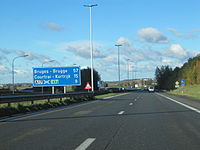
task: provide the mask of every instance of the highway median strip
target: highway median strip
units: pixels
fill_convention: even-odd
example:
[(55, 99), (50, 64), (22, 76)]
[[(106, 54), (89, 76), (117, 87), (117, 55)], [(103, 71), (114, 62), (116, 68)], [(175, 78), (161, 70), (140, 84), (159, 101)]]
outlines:
[(0, 106), (0, 118), (9, 117), (10, 117), (14, 116), (18, 114), (22, 114), (36, 112), (42, 110), (46, 110), (54, 108), (56, 108), (69, 105), (71, 104), (78, 103), (85, 101), (94, 100), (94, 97), (81, 97), (77, 98), (75, 97), (71, 97), (73, 98), (68, 98), (61, 100), (58, 98), (52, 99), (51, 102), (49, 102), (46, 100), (44, 100), (36, 101), (35, 104), (31, 104), (31, 102), (26, 102), (14, 103), (10, 106), (5, 106), (5, 104), (1, 105)]
[(122, 93), (108, 93), (110, 94), (105, 94), (93, 97), (79, 98), (74, 97), (61, 100), (58, 98), (52, 99), (50, 103), (46, 100), (41, 100), (37, 101), (33, 104), (30, 103), (32, 102), (26, 102), (14, 103), (10, 106), (9, 107), (4, 104), (1, 104), (0, 107), (0, 119), (3, 120), (9, 117), (12, 117), (25, 114), (29, 114), (40, 111), (44, 110), (48, 110), (65, 106), (86, 101), (89, 101), (100, 98), (107, 99), (113, 97), (123, 95), (127, 93), (120, 94)]

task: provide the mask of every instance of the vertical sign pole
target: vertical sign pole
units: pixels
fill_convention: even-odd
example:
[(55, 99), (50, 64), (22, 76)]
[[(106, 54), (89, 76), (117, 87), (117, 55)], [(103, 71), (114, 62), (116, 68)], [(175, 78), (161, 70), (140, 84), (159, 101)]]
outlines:
[(41, 90), (42, 94), (44, 93), (44, 89), (43, 85)]
[(118, 47), (118, 81), (120, 85), (120, 58), (119, 55), (120, 57), (119, 48), (119, 44)]
[(93, 68), (93, 44), (92, 39), (93, 41), (92, 32), (93, 28), (92, 27), (92, 8), (93, 6), (97, 6), (97, 4), (93, 4), (95, 5), (84, 5), (82, 6), (89, 7), (90, 7), (90, 44), (91, 58), (91, 80), (92, 92), (94, 92), (94, 86), (93, 79), (94, 81), (93, 77), (94, 79)]
[(15, 57), (12, 62), (12, 94), (14, 94), (15, 90), (14, 77), (14, 65)]
[(90, 44), (91, 58), (91, 79), (92, 93), (94, 90), (94, 82), (93, 79), (94, 81), (93, 76), (94, 78), (93, 69), (93, 46), (92, 39), (93, 41), (92, 32), (92, 7), (90, 7)]
[(64, 93), (68, 92), (67, 91), (67, 87), (65, 85), (64, 87)]
[(53, 85), (52, 88), (52, 94), (55, 94), (55, 89)]

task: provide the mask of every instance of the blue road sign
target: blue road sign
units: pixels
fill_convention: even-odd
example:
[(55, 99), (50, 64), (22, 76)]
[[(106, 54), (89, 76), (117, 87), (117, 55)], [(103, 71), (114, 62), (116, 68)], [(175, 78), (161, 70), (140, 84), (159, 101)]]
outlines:
[(185, 80), (181, 80), (181, 86), (185, 86)]
[(72, 85), (77, 86), (81, 85), (81, 78), (80, 67), (74, 66), (72, 67), (60, 67), (42, 68), (33, 68), (33, 85), (34, 87), (51, 86), (63, 86)]
[(97, 87), (101, 87), (101, 81), (97, 81)]

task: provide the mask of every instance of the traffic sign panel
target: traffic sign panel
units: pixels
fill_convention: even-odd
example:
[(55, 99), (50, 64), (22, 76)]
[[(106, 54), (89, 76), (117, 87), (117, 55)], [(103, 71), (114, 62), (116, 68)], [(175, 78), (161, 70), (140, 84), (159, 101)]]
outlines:
[(185, 86), (185, 80), (181, 80), (181, 86)]
[(89, 82), (87, 82), (85, 88), (83, 89), (89, 89), (87, 90), (92, 89), (91, 84), (90, 86)]
[(74, 67), (60, 67), (42, 68), (33, 68), (33, 85), (34, 87), (51, 86), (58, 86), (77, 85), (77, 86), (81, 85), (81, 76), (80, 67), (74, 66), (76, 67), (72, 66)]
[(177, 85), (179, 85), (179, 82), (177, 81), (174, 83)]

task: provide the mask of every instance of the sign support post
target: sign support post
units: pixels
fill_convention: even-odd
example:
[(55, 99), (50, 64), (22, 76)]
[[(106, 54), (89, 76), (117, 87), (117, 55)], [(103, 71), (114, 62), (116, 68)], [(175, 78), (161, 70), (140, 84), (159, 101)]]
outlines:
[(56, 87), (52, 86), (52, 94), (55, 94), (55, 88)]
[(68, 92), (67, 91), (67, 86), (64, 86), (64, 93)]

